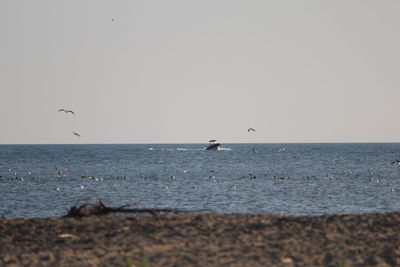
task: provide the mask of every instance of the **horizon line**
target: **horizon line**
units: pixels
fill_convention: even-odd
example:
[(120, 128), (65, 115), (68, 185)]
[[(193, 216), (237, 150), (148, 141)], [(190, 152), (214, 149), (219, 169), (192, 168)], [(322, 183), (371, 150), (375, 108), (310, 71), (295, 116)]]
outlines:
[[(202, 144), (206, 144), (210, 142), (185, 142), (181, 143), (173, 142), (164, 142), (166, 143), (158, 142), (150, 142), (148, 143), (0, 143), (1, 146), (6, 145), (179, 145)], [(223, 145), (224, 144), (396, 144), (400, 143), (400, 142), (386, 141), (371, 141), (363, 142), (347, 141), (342, 142), (219, 142)]]

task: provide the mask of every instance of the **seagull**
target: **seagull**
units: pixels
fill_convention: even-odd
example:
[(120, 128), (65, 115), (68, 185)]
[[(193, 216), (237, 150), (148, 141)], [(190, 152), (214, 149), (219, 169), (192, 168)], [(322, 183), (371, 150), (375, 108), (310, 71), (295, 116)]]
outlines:
[(252, 131), (255, 132), (257, 131), (253, 128), (248, 128), (248, 132)]
[[(80, 176), (83, 178), (90, 179), (94, 179), (97, 177), (89, 175), (88, 175), (86, 176)], [(119, 177), (118, 175), (117, 180)]]
[(395, 160), (392, 162), (390, 163), (393, 165), (398, 164), (396, 165), (400, 165), (400, 160), (398, 159), (396, 160)]
[(65, 176), (67, 171), (67, 168), (62, 169), (58, 169), (56, 166), (55, 169), (56, 170), (58, 175), (61, 176)]
[(74, 115), (76, 114), (71, 110), (61, 109), (59, 109), (58, 112), (61, 112), (62, 111), (66, 113), (70, 113)]
[(75, 132), (71, 132), (76, 136), (81, 137), (81, 135)]

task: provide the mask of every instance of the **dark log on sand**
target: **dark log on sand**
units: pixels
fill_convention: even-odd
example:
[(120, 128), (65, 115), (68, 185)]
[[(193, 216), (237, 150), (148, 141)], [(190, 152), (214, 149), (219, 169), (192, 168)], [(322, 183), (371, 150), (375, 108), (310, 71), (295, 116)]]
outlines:
[(68, 213), (65, 217), (80, 217), (96, 215), (103, 215), (111, 213), (148, 213), (152, 214), (165, 213), (178, 213), (178, 210), (174, 209), (132, 209), (127, 207), (131, 206), (130, 204), (119, 207), (107, 207), (102, 201), (98, 201), (95, 203), (87, 204), (76, 206), (71, 207)]

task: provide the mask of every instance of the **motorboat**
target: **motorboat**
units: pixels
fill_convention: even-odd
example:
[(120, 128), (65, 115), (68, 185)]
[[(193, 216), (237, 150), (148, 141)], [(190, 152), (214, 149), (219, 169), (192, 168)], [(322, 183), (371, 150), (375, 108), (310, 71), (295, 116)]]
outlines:
[(223, 144), (219, 143), (216, 143), (216, 140), (210, 140), (209, 142), (210, 144), (204, 149), (207, 150), (221, 150), (221, 145)]

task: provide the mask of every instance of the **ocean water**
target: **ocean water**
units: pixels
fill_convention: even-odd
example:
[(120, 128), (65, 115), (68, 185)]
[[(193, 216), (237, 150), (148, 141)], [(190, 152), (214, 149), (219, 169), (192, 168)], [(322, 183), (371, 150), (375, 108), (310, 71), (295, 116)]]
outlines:
[[(351, 144), (224, 144), (222, 151), (206, 151), (203, 144), (159, 144), (75, 145), (0, 145), (0, 217), (45, 217), (65, 215), (70, 206), (101, 200), (110, 207), (133, 203), (138, 208), (174, 208), (184, 211), (201, 211), (217, 213), (251, 213), (301, 215), (364, 213), (382, 213), (400, 210), (400, 167), (390, 163), (400, 157), (400, 143)], [(259, 152), (254, 154), (253, 147)]]

